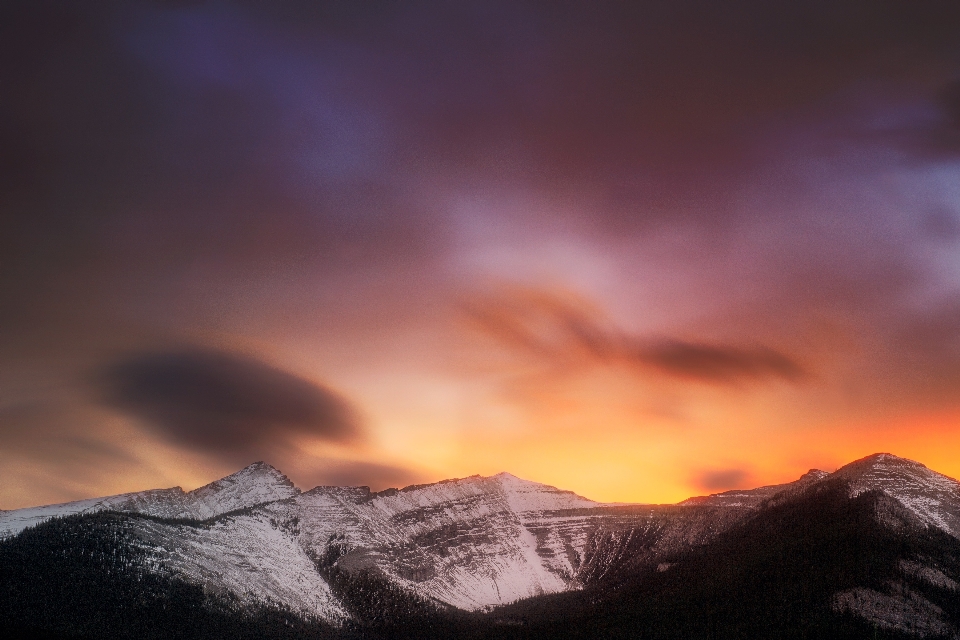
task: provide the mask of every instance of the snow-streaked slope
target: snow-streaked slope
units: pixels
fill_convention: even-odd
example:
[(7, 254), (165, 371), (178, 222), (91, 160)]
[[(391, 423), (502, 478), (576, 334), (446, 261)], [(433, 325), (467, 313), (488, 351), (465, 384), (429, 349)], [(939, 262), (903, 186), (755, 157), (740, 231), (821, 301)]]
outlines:
[(185, 517), (204, 520), (228, 512), (295, 496), (301, 493), (286, 476), (270, 465), (263, 462), (257, 462), (231, 475), (185, 494)]
[(59, 504), (0, 512), (0, 538), (14, 535), (25, 528), (55, 517), (102, 511), (114, 511), (138, 513), (158, 517), (203, 520), (228, 512), (295, 496), (299, 492), (288, 478), (268, 464), (257, 462), (231, 475), (189, 492), (185, 492), (179, 487), (151, 490)]
[(886, 453), (872, 455), (844, 466), (829, 476), (843, 479), (850, 483), (852, 496), (866, 491), (879, 490), (896, 499), (923, 522), (936, 527), (960, 539), (960, 482), (932, 470), (920, 463)]
[(347, 615), (299, 543), (295, 521), (278, 521), (259, 511), (241, 515), (228, 515), (206, 525), (174, 524), (146, 519), (135, 522), (138, 534), (174, 575), (204, 586), (206, 590), (217, 593), (231, 592), (247, 604), (279, 603), (299, 613), (337, 623), (346, 619)]
[(563, 591), (570, 587), (593, 519), (590, 512), (601, 505), (574, 494), (505, 474), (491, 477), (473, 477), (377, 494), (334, 487), (319, 487), (294, 499), (295, 507), (279, 505), (267, 509), (288, 515), (295, 509), (300, 514), (301, 542), (314, 557), (322, 557), (331, 545), (343, 546), (348, 552), (337, 563), (347, 570), (374, 569), (423, 596), (465, 609), (478, 609), (534, 595)]

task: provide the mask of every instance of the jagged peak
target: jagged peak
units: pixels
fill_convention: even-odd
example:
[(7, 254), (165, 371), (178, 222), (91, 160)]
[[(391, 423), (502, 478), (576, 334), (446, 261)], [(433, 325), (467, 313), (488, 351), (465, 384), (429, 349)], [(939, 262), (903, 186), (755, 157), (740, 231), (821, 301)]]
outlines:
[(504, 490), (524, 490), (545, 491), (553, 493), (561, 493), (575, 495), (572, 491), (560, 489), (554, 486), (522, 478), (508, 472), (501, 472), (493, 476), (479, 478), (486, 481), (497, 481)]
[(877, 462), (888, 463), (892, 462), (899, 463), (905, 463), (916, 466), (925, 467), (922, 463), (917, 462), (907, 458), (900, 457), (890, 453), (882, 452), (878, 452), (865, 457), (848, 464), (855, 464), (859, 462)]
[(268, 463), (261, 461), (257, 461), (235, 472), (192, 491), (189, 493), (204, 493), (224, 487), (239, 484), (247, 484), (265, 479), (268, 483), (293, 489), (299, 493), (293, 482), (284, 474)]
[(273, 466), (266, 462), (261, 460), (262, 461), (257, 461), (250, 464), (240, 471), (249, 470), (270, 470), (279, 472), (276, 467)]
[(444, 501), (465, 491), (470, 494), (486, 493), (505, 501), (509, 508), (517, 513), (595, 507), (601, 504), (570, 491), (518, 477), (508, 472), (502, 472), (491, 476), (473, 475), (467, 477), (446, 479), (436, 482), (410, 485), (402, 488), (389, 488), (373, 492), (367, 487), (344, 487), (322, 486), (316, 487), (302, 495), (317, 496), (327, 494), (335, 494), (361, 501), (376, 500), (405, 500), (412, 494), (418, 496), (413, 499), (431, 502)]
[(407, 493), (438, 486), (461, 483), (470, 483), (480, 480), (489, 480), (489, 478), (478, 475), (473, 475), (461, 478), (450, 478), (428, 483), (418, 483), (404, 486), (400, 488), (396, 487), (390, 487), (374, 491), (367, 485), (318, 485), (302, 493), (307, 494), (319, 494), (333, 492), (345, 492), (354, 493), (358, 492), (367, 496), (371, 499), (382, 497), (388, 497), (403, 493)]
[(291, 480), (274, 467), (264, 462), (256, 462), (232, 474), (191, 491), (186, 495), (187, 507), (194, 516), (201, 519), (207, 518), (231, 511), (294, 497), (300, 493)]
[(811, 469), (798, 478), (798, 482), (807, 482), (820, 480), (830, 475), (829, 472), (818, 469)]
[(849, 463), (836, 470), (835, 475), (842, 477), (849, 477), (856, 476), (878, 469), (899, 469), (926, 472), (936, 474), (922, 463), (888, 453), (875, 453)]
[(960, 506), (957, 502), (957, 497), (960, 493), (960, 484), (954, 479), (933, 470), (918, 462), (887, 453), (876, 453), (853, 462), (840, 468), (832, 475), (848, 483), (852, 497), (868, 491), (880, 491), (896, 499), (922, 521), (960, 538)]
[(282, 478), (289, 481), (289, 478), (274, 466), (263, 461), (257, 461), (240, 470), (233, 475), (247, 474), (248, 475), (266, 475), (274, 477)]

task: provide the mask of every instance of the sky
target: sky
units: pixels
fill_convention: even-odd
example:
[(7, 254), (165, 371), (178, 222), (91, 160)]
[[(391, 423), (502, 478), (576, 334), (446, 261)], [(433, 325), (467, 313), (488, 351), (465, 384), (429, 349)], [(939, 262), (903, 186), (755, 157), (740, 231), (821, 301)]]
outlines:
[(960, 478), (960, 3), (935, 0), (533, 2), (529, 1), (64, 1), (12, 0), (0, 8), (0, 510), (173, 485), (191, 489), (264, 459), (305, 489), (322, 484), (388, 487), (505, 471), (605, 501), (674, 502), (692, 495), (790, 481), (813, 467), (829, 470), (874, 452), (891, 452)]

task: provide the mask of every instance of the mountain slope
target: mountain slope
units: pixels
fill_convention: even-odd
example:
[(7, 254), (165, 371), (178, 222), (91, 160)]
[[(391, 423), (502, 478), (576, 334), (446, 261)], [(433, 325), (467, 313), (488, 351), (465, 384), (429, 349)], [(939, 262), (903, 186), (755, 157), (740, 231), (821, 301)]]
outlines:
[[(495, 637), (551, 638), (636, 638), (659, 639), (704, 638), (960, 638), (960, 600), (957, 589), (960, 576), (960, 541), (939, 528), (926, 525), (896, 499), (879, 490), (855, 491), (843, 477), (833, 477), (813, 484), (757, 511), (705, 544), (661, 553), (656, 563), (631, 566), (631, 570), (609, 575), (580, 592), (562, 593), (552, 598), (523, 601), (495, 612), (504, 627), (491, 634)], [(510, 622), (523, 625), (523, 634), (512, 632)]]
[(106, 638), (227, 640), (271, 638), (297, 640), (342, 637), (335, 627), (291, 613), (282, 606), (250, 606), (233, 598), (205, 592), (201, 586), (181, 578), (164, 565), (163, 559), (150, 543), (139, 537), (137, 522), (143, 516), (109, 513), (92, 513), (51, 520), (0, 543), (0, 635), (6, 638), (84, 638), (100, 640)]
[(301, 545), (316, 558), (324, 557), (337, 547), (337, 566), (353, 571), (367, 570), (382, 573), (396, 583), (425, 597), (468, 610), (514, 601), (519, 598), (565, 590), (575, 574), (593, 509), (601, 505), (568, 492), (502, 474), (488, 478), (479, 476), (377, 493), (320, 486), (288, 503), (271, 504), (264, 510), (278, 518), (299, 517)]
[[(704, 523), (693, 516), (685, 526), (676, 521), (658, 526), (647, 525), (617, 532), (599, 532), (582, 570), (590, 599), (600, 603), (613, 619), (601, 621), (607, 613), (593, 611), (571, 626), (600, 624), (649, 629), (662, 617), (682, 615), (690, 622), (648, 637), (683, 637), (705, 632), (702, 626), (719, 624), (729, 636), (762, 637), (775, 633), (787, 638), (791, 629), (801, 637), (855, 637), (872, 627), (897, 637), (960, 637), (960, 547), (955, 520), (960, 501), (959, 483), (920, 464), (888, 454), (875, 454), (847, 465), (831, 474), (812, 472), (795, 483), (684, 501), (681, 505), (725, 505), (712, 515), (700, 514), (715, 523), (719, 515), (735, 509), (741, 512), (724, 531), (688, 545), (671, 538), (671, 526), (691, 534)], [(648, 600), (659, 604), (637, 605)]]

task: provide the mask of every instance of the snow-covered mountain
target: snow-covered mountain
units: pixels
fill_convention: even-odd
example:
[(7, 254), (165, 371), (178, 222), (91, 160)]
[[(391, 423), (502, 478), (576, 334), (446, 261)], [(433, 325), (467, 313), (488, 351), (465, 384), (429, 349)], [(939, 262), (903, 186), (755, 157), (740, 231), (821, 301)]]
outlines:
[(72, 502), (0, 512), (0, 538), (15, 534), (23, 529), (54, 517), (103, 511), (131, 512), (163, 518), (178, 519), (205, 520), (225, 513), (295, 496), (300, 493), (289, 479), (273, 467), (263, 462), (257, 462), (231, 475), (187, 493), (179, 487), (151, 490)]
[(102, 511), (121, 511), (153, 517), (138, 521), (138, 535), (168, 569), (214, 592), (228, 592), (250, 602), (278, 602), (300, 612), (335, 621), (345, 615), (314, 563), (337, 549), (336, 566), (348, 570), (372, 570), (420, 596), (462, 609), (475, 610), (535, 595), (563, 591), (573, 585), (589, 530), (598, 526), (605, 516), (596, 512), (600, 504), (568, 492), (503, 473), (492, 477), (478, 476), (374, 493), (365, 487), (319, 487), (301, 494), (283, 474), (265, 463), (257, 463), (230, 476), (185, 494), (179, 487), (0, 513), (0, 535), (9, 536), (52, 517)]
[(367, 572), (425, 600), (466, 610), (480, 610), (534, 596), (582, 588), (623, 570), (649, 565), (667, 570), (661, 558), (678, 549), (700, 546), (779, 500), (827, 482), (842, 481), (852, 497), (879, 490), (903, 506), (921, 526), (931, 526), (960, 539), (960, 484), (917, 463), (887, 454), (877, 454), (845, 466), (831, 474), (813, 469), (795, 482), (689, 499), (677, 505), (609, 505), (504, 473), (489, 477), (477, 476), (378, 492), (362, 487), (318, 487), (302, 493), (284, 475), (266, 463), (256, 463), (232, 475), (195, 490), (162, 489), (49, 506), (0, 512), (0, 537), (13, 537), (25, 528), (56, 517), (109, 510), (141, 515), (133, 520), (138, 543), (155, 558), (158, 569), (243, 602), (280, 604), (299, 613), (337, 623), (351, 616), (319, 568), (332, 567), (347, 573)]
[(473, 477), (375, 494), (320, 486), (289, 503), (270, 505), (264, 510), (272, 515), (300, 518), (301, 545), (319, 558), (332, 542), (346, 549), (338, 561), (341, 567), (378, 570), (399, 584), (423, 596), (465, 609), (477, 609), (535, 595), (565, 590), (575, 575), (588, 527), (599, 504), (576, 495), (502, 473), (492, 477)]

